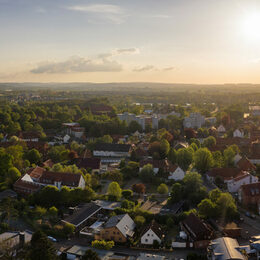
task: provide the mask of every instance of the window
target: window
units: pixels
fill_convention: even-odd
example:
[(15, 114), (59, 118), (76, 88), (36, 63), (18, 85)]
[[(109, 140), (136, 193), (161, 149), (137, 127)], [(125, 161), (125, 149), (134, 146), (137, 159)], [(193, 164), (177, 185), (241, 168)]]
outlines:
[(148, 242), (148, 239), (145, 239), (145, 242)]
[(149, 237), (150, 235), (148, 232), (147, 236)]

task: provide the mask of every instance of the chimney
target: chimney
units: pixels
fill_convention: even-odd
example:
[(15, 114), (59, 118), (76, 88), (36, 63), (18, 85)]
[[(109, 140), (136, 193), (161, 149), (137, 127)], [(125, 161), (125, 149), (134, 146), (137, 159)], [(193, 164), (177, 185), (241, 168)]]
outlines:
[(22, 248), (24, 246), (25, 242), (25, 233), (23, 232), (19, 232), (19, 247)]

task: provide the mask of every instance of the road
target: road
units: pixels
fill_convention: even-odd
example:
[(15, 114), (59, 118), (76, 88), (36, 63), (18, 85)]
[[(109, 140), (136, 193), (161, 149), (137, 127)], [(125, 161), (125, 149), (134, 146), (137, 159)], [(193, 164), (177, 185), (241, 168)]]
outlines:
[[(140, 254), (141, 253), (156, 254), (160, 255), (165, 256), (170, 260), (177, 260), (186, 259), (186, 258), (189, 253), (204, 254), (205, 254), (205, 252), (200, 250), (188, 249), (174, 249), (174, 250), (170, 252), (158, 251), (148, 250), (150, 249), (144, 250), (134, 249), (127, 247), (120, 246), (120, 247), (115, 246), (111, 251), (115, 253), (132, 256), (139, 256)], [(79, 238), (74, 238), (70, 240), (59, 241), (58, 243), (55, 243), (55, 247), (59, 250), (62, 246), (64, 248), (68, 248), (75, 245), (84, 246), (90, 246), (90, 245), (85, 239)]]

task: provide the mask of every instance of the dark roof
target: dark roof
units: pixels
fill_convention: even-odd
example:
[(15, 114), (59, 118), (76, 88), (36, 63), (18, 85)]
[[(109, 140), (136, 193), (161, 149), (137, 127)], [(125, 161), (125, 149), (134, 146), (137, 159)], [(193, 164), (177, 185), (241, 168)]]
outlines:
[(97, 143), (94, 150), (101, 151), (107, 151), (124, 152), (129, 152), (129, 151), (131, 147), (131, 145), (125, 144), (120, 144), (104, 143)]
[(163, 234), (163, 232), (161, 226), (154, 220), (152, 220), (152, 222), (144, 228), (144, 229), (141, 235), (142, 236), (149, 230), (151, 229), (159, 238), (162, 238)]
[(226, 180), (232, 179), (240, 176), (244, 176), (245, 174), (245, 172), (240, 169), (236, 168), (213, 168), (208, 174), (209, 176), (214, 177), (220, 176), (221, 177)]
[(149, 164), (150, 164), (154, 167), (152, 168), (159, 168), (160, 170), (160, 168), (164, 169), (169, 167), (169, 163), (167, 159), (163, 160), (159, 160), (147, 159), (148, 160), (143, 160), (140, 162), (140, 166), (141, 168), (146, 165)]
[(249, 161), (248, 158), (244, 157), (240, 159), (237, 163), (237, 167), (242, 170), (245, 171), (252, 171), (256, 170), (256, 166)]
[(96, 204), (92, 202), (85, 204), (81, 207), (77, 209), (76, 210), (72, 215), (63, 220), (63, 221), (74, 225), (74, 226), (78, 226), (100, 210), (101, 210), (101, 207)]
[(40, 183), (49, 184), (54, 184), (54, 182), (61, 182), (63, 186), (67, 186), (78, 187), (79, 182), (81, 177), (81, 174), (71, 173), (60, 172), (56, 172), (44, 171), (41, 176), (39, 180)]
[(11, 198), (15, 198), (17, 197), (17, 193), (15, 191), (8, 189), (9, 190), (5, 190), (1, 192), (0, 193), (0, 201), (1, 201), (6, 198), (10, 197)]
[(76, 164), (79, 168), (83, 168), (88, 169), (88, 168), (95, 169), (99, 169), (100, 167), (101, 160), (100, 158), (96, 158), (92, 157), (94, 158), (79, 158), (76, 160)]
[(195, 215), (196, 214), (191, 213), (182, 223), (185, 228), (192, 238), (192, 239), (197, 241), (200, 240), (207, 240), (211, 238), (212, 234), (212, 230), (205, 222)]

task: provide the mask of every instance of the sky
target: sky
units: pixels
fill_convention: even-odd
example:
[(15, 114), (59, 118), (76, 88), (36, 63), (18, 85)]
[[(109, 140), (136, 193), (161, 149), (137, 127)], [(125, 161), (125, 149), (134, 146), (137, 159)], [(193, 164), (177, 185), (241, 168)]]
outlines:
[(225, 83), (260, 83), (260, 0), (254, 0), (0, 0), (0, 82), (152, 82), (214, 84)]

